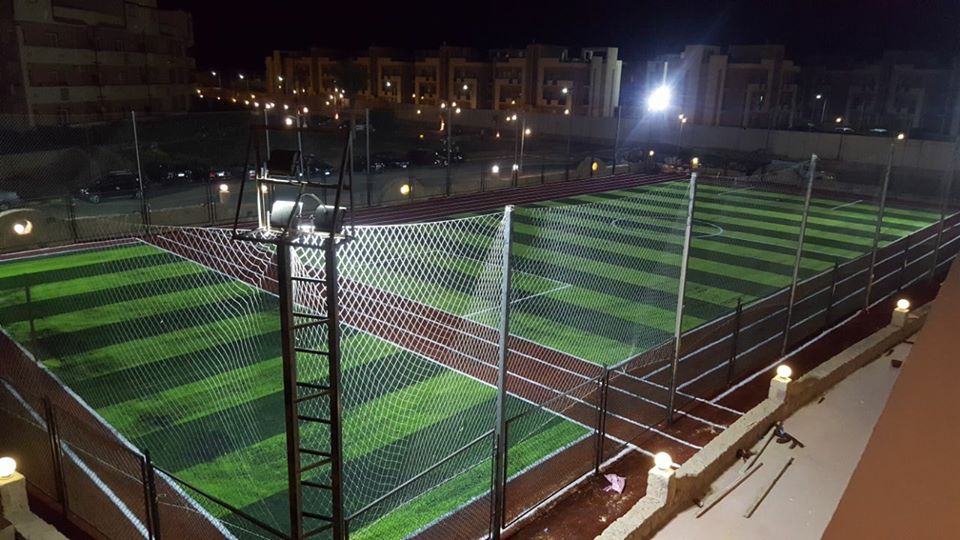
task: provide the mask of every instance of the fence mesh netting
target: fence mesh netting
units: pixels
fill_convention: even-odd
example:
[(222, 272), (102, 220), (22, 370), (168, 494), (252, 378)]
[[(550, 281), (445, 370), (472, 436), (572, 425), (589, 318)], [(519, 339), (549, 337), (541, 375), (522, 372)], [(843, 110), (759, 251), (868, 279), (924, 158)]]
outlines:
[[(785, 340), (792, 346), (871, 301), (932, 275), (935, 260), (941, 269), (957, 254), (959, 229), (951, 206), (925, 207), (901, 192), (888, 193), (879, 236), (875, 235), (881, 195), (875, 184), (848, 193), (837, 180), (816, 171), (803, 245), (799, 245), (810, 162), (775, 164), (750, 176), (699, 175), (693, 214), (675, 405), (681, 420), (667, 427), (680, 277), (692, 184), (685, 178), (525, 206), (510, 211), (412, 225), (355, 227), (336, 247), (339, 299), (345, 507), (351, 538), (478, 537), (489, 534), (502, 311), (509, 308), (505, 382), (506, 456), (505, 520), (508, 524), (623, 449), (669, 450), (677, 463), (689, 457), (732, 420), (685, 409), (708, 400), (778, 358)], [(234, 241), (229, 230), (162, 226), (134, 211), (72, 222), (88, 229), (72, 239), (102, 240), (47, 253), (29, 253), (0, 262), (0, 323), (7, 335), (30, 351), (48, 372), (90, 407), (69, 412), (87, 418), (90, 429), (71, 424), (60, 433), (68, 460), (67, 500), (92, 512), (87, 493), (103, 493), (92, 477), (109, 484), (128, 510), (124, 528), (146, 521), (139, 451), (149, 451), (158, 470), (159, 518), (161, 535), (176, 538), (187, 521), (215, 536), (259, 538), (290, 530), (276, 249), (268, 244)], [(291, 254), (296, 324), (326, 316), (324, 240), (307, 235)], [(0, 411), (39, 454), (49, 447), (45, 422), (9, 393), (1, 395)], [(329, 363), (322, 355), (300, 354), (298, 381), (325, 385)], [(294, 344), (303, 350), (325, 350), (329, 339), (325, 325), (298, 328)], [(330, 431), (318, 423), (301, 424), (302, 447), (328, 449)], [(305, 510), (329, 515), (329, 492), (305, 488)], [(11, 363), (1, 367), (4, 379), (25, 379), (37, 366)], [(320, 419), (331, 415), (322, 399), (301, 404), (299, 414)], [(321, 484), (331, 482), (329, 467), (318, 467), (306, 479)], [(788, 304), (799, 252), (797, 303)], [(36, 474), (43, 491), (56, 495), (53, 479)], [(509, 306), (501, 306), (505, 276), (510, 275)], [(871, 266), (875, 279), (869, 300), (865, 292)], [(872, 265), (869, 255), (875, 238), (880, 249)]]

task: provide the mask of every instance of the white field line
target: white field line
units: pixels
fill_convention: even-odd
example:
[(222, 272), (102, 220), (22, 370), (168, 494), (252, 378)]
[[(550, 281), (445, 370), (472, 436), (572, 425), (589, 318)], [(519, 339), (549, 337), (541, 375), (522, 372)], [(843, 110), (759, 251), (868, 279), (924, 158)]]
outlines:
[(719, 196), (727, 196), (732, 194), (735, 193), (752, 190), (757, 188), (757, 186), (750, 186), (748, 187), (740, 188), (728, 191), (726, 191), (718, 195)]
[(858, 204), (864, 201), (865, 200), (861, 199), (851, 202), (850, 202), (833, 207), (828, 210), (837, 210)]
[[(552, 293), (561, 291), (574, 287), (570, 284), (566, 284), (560, 286), (527, 296), (510, 301), (510, 305), (515, 306), (525, 301)], [(499, 305), (493, 307), (487, 308), (464, 315), (462, 317), (469, 320), (476, 316), (501, 309)]]

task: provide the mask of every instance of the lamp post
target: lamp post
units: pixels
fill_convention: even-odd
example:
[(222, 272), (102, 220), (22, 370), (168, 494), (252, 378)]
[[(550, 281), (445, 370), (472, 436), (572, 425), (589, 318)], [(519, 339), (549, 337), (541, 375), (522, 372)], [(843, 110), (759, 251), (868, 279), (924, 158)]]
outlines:
[(827, 99), (825, 95), (819, 93), (815, 95), (815, 100), (822, 101), (820, 118), (819, 123), (822, 124), (824, 122)]

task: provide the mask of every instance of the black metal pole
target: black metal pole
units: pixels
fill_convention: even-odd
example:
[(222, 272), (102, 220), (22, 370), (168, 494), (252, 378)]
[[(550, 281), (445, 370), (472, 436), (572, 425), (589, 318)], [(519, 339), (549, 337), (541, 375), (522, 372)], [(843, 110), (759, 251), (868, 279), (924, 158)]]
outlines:
[(346, 539), (348, 535), (344, 513), (342, 481), (343, 472), (342, 413), (340, 395), (341, 368), (340, 363), (339, 292), (337, 257), (337, 244), (335, 235), (331, 234), (325, 242), (325, 277), (327, 293), (327, 329), (329, 364), (329, 370), (331, 459), (331, 494), (333, 539)]
[(728, 387), (732, 382), (735, 371), (735, 362), (737, 357), (738, 351), (739, 331), (740, 333), (742, 310), (742, 298), (738, 298), (734, 318), (734, 329), (732, 335), (730, 358), (728, 364), (727, 383)]
[(507, 391), (506, 387), (507, 379), (509, 343), (509, 323), (511, 287), (511, 260), (512, 222), (513, 206), (507, 206), (504, 212), (502, 258), (503, 270), (500, 300), (500, 327), (498, 349), (498, 369), (496, 407), (496, 419), (494, 441), (494, 476), (491, 497), (492, 504), (491, 531), (494, 540), (499, 540), (504, 522), (504, 509), (505, 487), (507, 479), (507, 421), (506, 417)]
[(35, 326), (32, 302), (32, 298), (30, 285), (28, 283), (25, 287), (25, 299), (27, 308), (29, 323), (29, 337), (31, 343), (35, 343)]
[(289, 500), (290, 533), (292, 538), (301, 539), (303, 534), (302, 499), (302, 486), (300, 480), (300, 439), (297, 398), (297, 376), (294, 332), (292, 271), (290, 266), (291, 250), (288, 243), (280, 242), (277, 246), (276, 259), (280, 309), (283, 383), (284, 389), (284, 411), (286, 434), (287, 471)]
[(911, 243), (911, 237), (907, 236), (904, 240), (904, 248), (903, 252), (898, 285), (898, 292), (902, 290), (906, 281), (905, 275), (906, 269), (908, 262), (909, 254)]
[(145, 526), (147, 530), (147, 536), (148, 540), (152, 540), (156, 537), (153, 525), (153, 512), (151, 502), (151, 491), (149, 485), (147, 460), (145, 456), (139, 456), (141, 468), (141, 480), (143, 489), (145, 520)]
[(831, 276), (830, 292), (825, 312), (825, 324), (828, 326), (831, 320), (832, 312), (834, 306), (836, 290), (838, 281), (839, 263), (835, 260)]
[(58, 430), (53, 408), (49, 398), (44, 397), (42, 401), (43, 405), (48, 436), (49, 450), (51, 455), (54, 477), (57, 499), (61, 506), (61, 512), (64, 517), (68, 516), (69, 512), (69, 504), (67, 496), (67, 490), (63, 471), (62, 454)]
[(154, 538), (160, 539), (161, 535), (160, 518), (156, 485), (156, 479), (155, 470), (150, 453), (148, 450), (144, 452), (144, 458), (146, 471), (148, 502), (150, 510), (150, 517), (152, 521), (152, 527)]

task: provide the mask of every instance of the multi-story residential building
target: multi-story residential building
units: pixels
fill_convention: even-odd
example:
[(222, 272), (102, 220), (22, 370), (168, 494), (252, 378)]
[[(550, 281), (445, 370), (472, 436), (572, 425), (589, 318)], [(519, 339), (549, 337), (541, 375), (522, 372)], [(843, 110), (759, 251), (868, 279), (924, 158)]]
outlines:
[[(617, 48), (586, 48), (577, 56), (570, 56), (567, 47), (531, 45), (523, 49), (497, 49), (486, 53), (476, 49), (443, 45), (440, 49), (416, 51), (411, 57), (402, 50), (373, 47), (356, 56), (341, 56), (336, 63), (338, 72), (350, 71), (354, 74), (357, 85), (331, 78), (321, 84), (316, 82), (327, 75), (320, 62), (333, 56), (292, 52), (276, 51), (266, 61), (271, 94), (289, 94), (292, 88), (308, 93), (330, 93), (335, 88), (346, 87), (351, 99), (369, 100), (383, 103), (437, 105), (444, 102), (455, 102), (462, 108), (489, 109), (523, 109), (597, 116), (611, 116), (618, 106), (621, 62), (617, 57)], [(297, 82), (306, 78), (316, 83), (313, 87)]]
[(886, 53), (877, 61), (865, 62), (846, 57), (820, 58), (814, 59), (804, 68), (803, 81), (805, 87), (803, 117), (813, 124), (840, 124), (862, 132), (872, 129), (887, 129), (891, 131), (910, 131), (918, 135), (957, 136), (960, 115), (960, 58), (949, 61), (928, 53), (890, 51)]
[(673, 99), (671, 112), (683, 116), (692, 123), (729, 126), (791, 128), (797, 120), (799, 69), (791, 60), (786, 59), (784, 47), (776, 45), (734, 46), (723, 48), (714, 46), (688, 45), (681, 54), (662, 55), (647, 63), (644, 89), (638, 95), (645, 95), (658, 86), (665, 84), (672, 89)]
[(188, 13), (158, 9), (156, 0), (0, 0), (0, 47), (4, 51), (0, 60), (0, 113), (24, 114), (31, 125), (96, 121), (121, 115), (132, 109), (148, 114), (185, 111), (190, 107), (194, 61), (188, 52), (193, 44), (192, 19)]

